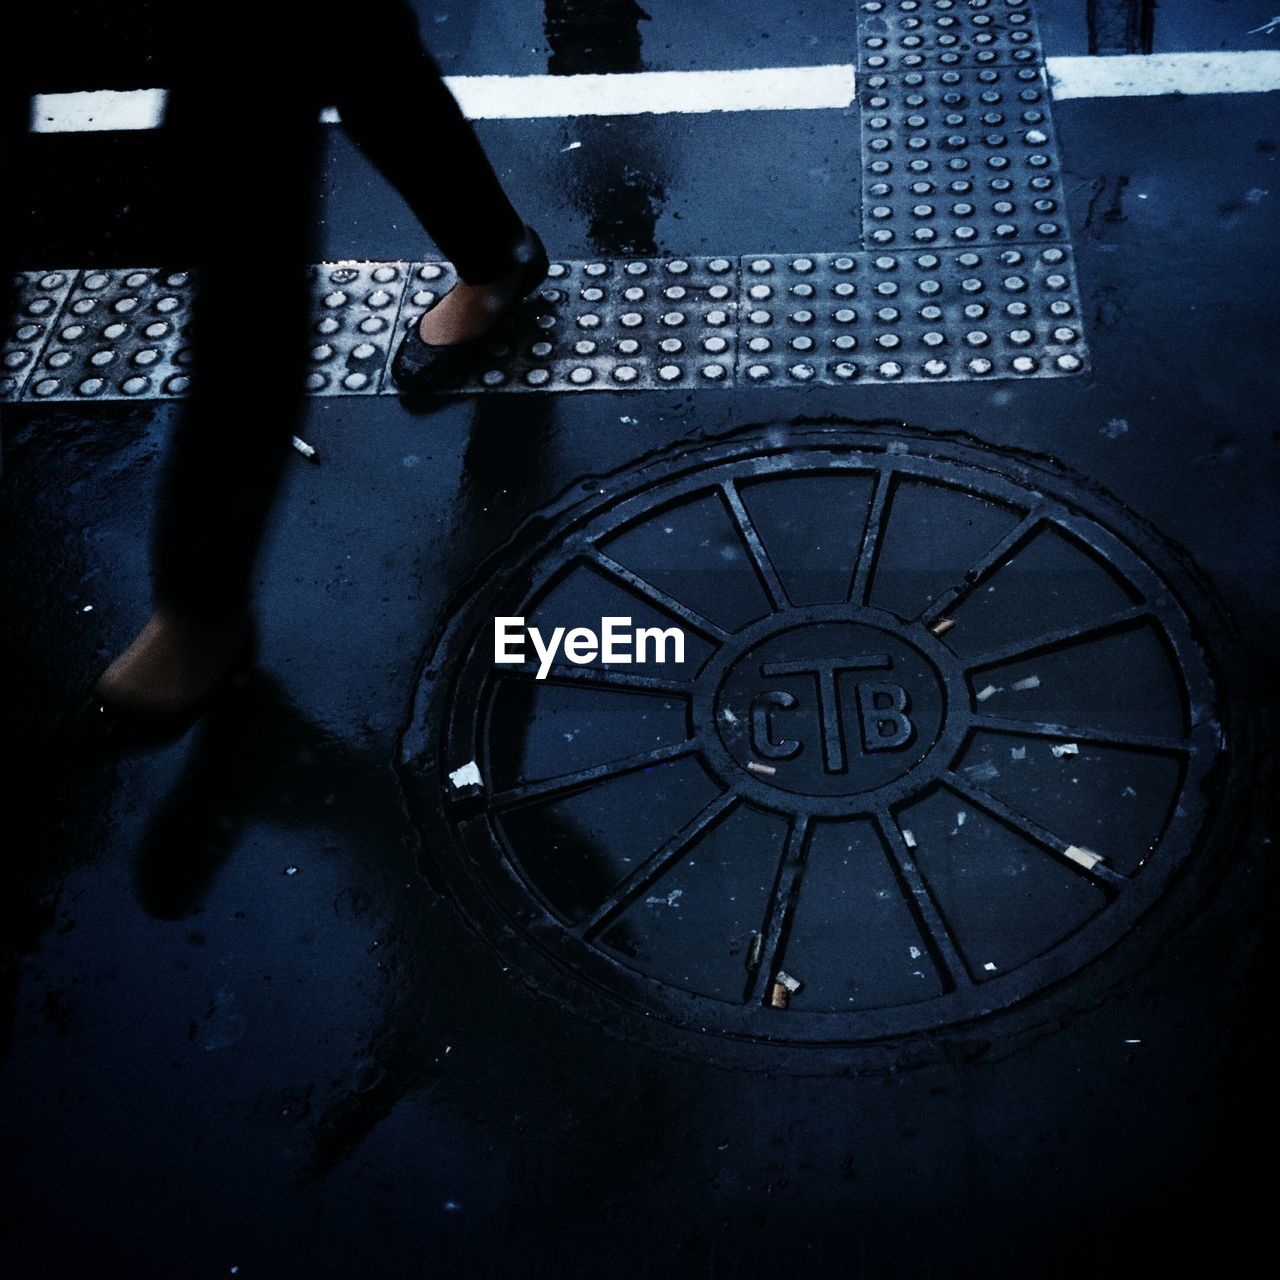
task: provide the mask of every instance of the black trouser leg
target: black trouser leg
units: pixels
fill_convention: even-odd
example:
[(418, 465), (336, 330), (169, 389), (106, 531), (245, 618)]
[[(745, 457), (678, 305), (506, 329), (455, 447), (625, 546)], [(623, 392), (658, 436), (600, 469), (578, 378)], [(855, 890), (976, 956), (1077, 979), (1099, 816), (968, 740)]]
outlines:
[(256, 559), (299, 415), (308, 330), (309, 290), (305, 272), (311, 253), (319, 126), (316, 102), (248, 94), (239, 106), (200, 82), (173, 89), (166, 123), (177, 185), (177, 208), (192, 234), (198, 275), (191, 336), (196, 353), (192, 391), (170, 444), (152, 545), (157, 602), (213, 619), (248, 605)]
[[(227, 0), (199, 53), (205, 75), (191, 69), (171, 92), (167, 124), (179, 213), (191, 229), (199, 278), (193, 325), (196, 370), (190, 399), (176, 429), (167, 460), (153, 545), (157, 600), (213, 618), (247, 606), (259, 547), (299, 415), (309, 316), (304, 266), (311, 260), (320, 138), (319, 109), (330, 98), (354, 139), (396, 187), (465, 281), (482, 284), (510, 272), (524, 228), (469, 125), (418, 37), (416, 19), (405, 0), (363, 0), (383, 56), (336, 59), (323, 42), (348, 21), (344, 10), (322, 1), (299, 9), (289, 47), (273, 45), (245, 0)], [(426, 177), (429, 155), (448, 186)]]
[(386, 56), (343, 70), (335, 102), (348, 133), (399, 192), (464, 281), (479, 285), (496, 279), (514, 268), (513, 252), (525, 230), (472, 129), (418, 35), (416, 18), (405, 0), (365, 0)]

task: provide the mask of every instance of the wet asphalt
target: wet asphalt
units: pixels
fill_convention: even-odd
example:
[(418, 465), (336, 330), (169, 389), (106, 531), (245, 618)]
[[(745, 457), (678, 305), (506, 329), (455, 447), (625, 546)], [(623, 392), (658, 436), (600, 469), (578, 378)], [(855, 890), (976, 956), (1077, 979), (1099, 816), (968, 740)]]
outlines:
[[(174, 404), (4, 407), (4, 625), (8, 754), (0, 1217), (14, 1274), (242, 1277), (603, 1274), (952, 1276), (1129, 1271), (1174, 1262), (1216, 1275), (1266, 1227), (1257, 1158), (1276, 1138), (1267, 1054), (1272, 986), (1274, 638), (1280, 620), (1274, 272), (1280, 119), (1273, 94), (1066, 101), (1054, 108), (1093, 366), (1086, 377), (1015, 383), (453, 398), (414, 413), (391, 397), (310, 400), (304, 433), (318, 459), (293, 463), (259, 573), (260, 665), (249, 686), (179, 744), (149, 755), (86, 764), (60, 750), (56, 728), (149, 612), (146, 542), (162, 448), (179, 410)], [(743, 1068), (630, 1033), (531, 990), (422, 869), (430, 861), (394, 767), (423, 655), (477, 566), (563, 491), (673, 445), (806, 420), (937, 433), (1056, 461), (1158, 531), (1210, 589), (1207, 617), (1240, 730), (1229, 791), (1234, 837), (1170, 904), (1137, 965), (1097, 959), (1043, 1018), (906, 1043), (874, 1070), (781, 1058)], [(853, 110), (480, 122), (479, 134), (529, 222), (561, 256), (794, 252), (853, 242), (858, 224), (858, 131)], [(848, 62), (856, 56), (851, 4), (617, 6), (509, 4), (421, 4), (425, 34), (447, 73), (557, 73)], [(41, 138), (32, 267), (180, 260), (181, 235), (148, 194), (145, 134)], [(336, 130), (327, 142), (321, 228), (325, 258), (412, 258), (431, 251), (399, 200)], [(1155, 50), (1264, 48), (1270, 4), (1165, 2), (1155, 20)], [(141, 87), (147, 72), (130, 41), (92, 46), (87, 31), (49, 88)], [(1089, 51), (1084, 3), (1037, 3), (1048, 55)]]

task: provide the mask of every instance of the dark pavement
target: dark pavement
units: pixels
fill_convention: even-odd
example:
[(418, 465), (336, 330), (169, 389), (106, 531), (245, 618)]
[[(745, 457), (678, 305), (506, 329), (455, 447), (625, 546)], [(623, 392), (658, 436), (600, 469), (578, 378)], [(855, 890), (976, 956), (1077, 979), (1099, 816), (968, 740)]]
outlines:
[[(1275, 639), (1280, 613), (1275, 255), (1280, 96), (1260, 93), (1063, 100), (1053, 108), (1092, 367), (1082, 376), (1013, 382), (462, 396), (413, 412), (393, 396), (310, 399), (304, 433), (318, 455), (293, 464), (259, 575), (260, 661), (250, 683), (171, 749), (98, 763), (69, 760), (56, 730), (150, 611), (146, 542), (163, 445), (179, 404), (4, 405), (4, 630), (8, 736), (0, 1215), (8, 1273), (21, 1276), (296, 1277), (496, 1274), (984, 1276), (1140, 1272), (1166, 1266), (1223, 1276), (1267, 1235), (1276, 1117), (1272, 1062)], [(674, 446), (734, 441), (751, 426), (775, 427), (780, 448), (807, 425), (1048, 472), (1189, 586), (1182, 602), (1212, 659), (1228, 750), (1207, 785), (1215, 824), (1148, 916), (1074, 973), (985, 1020), (842, 1048), (726, 1049), (723, 1036), (647, 1028), (593, 985), (523, 973), (509, 936), (461, 911), (413, 770), (400, 764), (421, 672), (438, 636), (495, 571), (544, 545), (540, 510), (613, 487)], [(856, 108), (480, 122), (479, 134), (522, 211), (559, 257), (783, 253), (854, 246), (861, 232)], [(593, 5), (440, 3), (419, 4), (425, 35), (447, 74), (525, 74), (811, 65), (857, 61), (857, 4), (646, 4), (637, 25), (591, 23)], [(39, 137), (30, 267), (181, 261), (181, 236), (146, 182), (156, 140), (138, 133)], [(420, 259), (433, 253), (401, 203), (336, 129), (327, 141), (321, 235), (325, 259)], [(1267, 4), (1165, 0), (1155, 12), (1154, 51), (1277, 49)], [(104, 48), (87, 25), (50, 77), (49, 91), (156, 84), (119, 28)], [(1084, 4), (1036, 0), (1046, 55), (1089, 53)]]

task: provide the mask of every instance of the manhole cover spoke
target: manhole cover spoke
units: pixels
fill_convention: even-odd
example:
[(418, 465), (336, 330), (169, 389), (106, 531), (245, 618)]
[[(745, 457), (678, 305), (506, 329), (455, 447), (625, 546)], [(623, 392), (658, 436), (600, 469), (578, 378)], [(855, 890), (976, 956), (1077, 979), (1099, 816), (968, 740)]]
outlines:
[(854, 578), (846, 598), (849, 603), (865, 606), (868, 602), (872, 587), (872, 575), (878, 553), (883, 541), (889, 513), (893, 479), (893, 471), (884, 471), (877, 475), (861, 541)]
[(690, 741), (642, 752), (563, 775), (531, 782), (496, 793), (492, 796), (490, 804), (496, 811), (540, 800), (546, 800), (573, 791), (579, 791), (594, 784), (652, 767), (663, 762), (689, 756), (697, 750), (697, 742)]
[(927, 626), (933, 624), (949, 609), (955, 608), (980, 587), (986, 584), (996, 571), (1040, 530), (1045, 522), (1046, 507), (1042, 505), (1033, 509), (964, 574), (964, 582), (934, 598), (918, 615), (917, 620)]
[(778, 979), (788, 930), (796, 908), (810, 833), (810, 822), (803, 814), (793, 817), (782, 857), (778, 866), (768, 910), (760, 935), (759, 962), (755, 965), (747, 990), (747, 1001), (752, 1002), (766, 1001), (774, 1007), (785, 1007), (789, 1002), (790, 994), (785, 983)]
[(1150, 609), (1144, 605), (1136, 605), (1090, 623), (1058, 629), (1025, 639), (1016, 639), (999, 649), (988, 651), (966, 661), (965, 673), (973, 674), (992, 667), (1033, 657), (1124, 630), (1136, 623), (1146, 623), (1154, 620)]
[(600, 904), (578, 927), (584, 938), (592, 939), (641, 894), (650, 888), (716, 824), (722, 820), (739, 802), (734, 794), (726, 792), (717, 796), (668, 842), (642, 862), (638, 868), (612, 890)]
[(744, 545), (747, 550), (762, 585), (768, 594), (770, 606), (774, 611), (790, 606), (791, 602), (782, 581), (733, 481), (729, 479), (721, 483), (720, 491), (736, 523)]
[(1096, 854), (1041, 826), (1021, 812), (1010, 807), (953, 771), (943, 774), (943, 782), (955, 793), (1026, 837), (1032, 842), (1061, 857), (1068, 868), (1088, 875), (1105, 884), (1117, 887), (1124, 884), (1128, 878), (1108, 867)]
[(563, 683), (579, 686), (596, 686), (602, 688), (616, 688), (688, 698), (692, 691), (692, 684), (618, 669), (553, 663), (548, 667), (545, 677), (540, 674), (540, 665), (536, 663), (525, 663), (500, 669), (496, 674), (502, 678), (542, 679), (550, 683)]
[[(537, 982), (580, 992), (697, 1032), (798, 1043), (872, 1041), (970, 1020), (1025, 1001), (1106, 950), (1154, 905), (1200, 842), (1213, 805), (1205, 789), (1222, 751), (1212, 669), (1182, 602), (1190, 589), (1159, 541), (1087, 488), (986, 449), (838, 430), (793, 428), (784, 439), (766, 431), (653, 459), (547, 514), (535, 545), (488, 571), (428, 662), (406, 754), (439, 837), (429, 841), (462, 905)], [(519, 618), (544, 637), (626, 621), (662, 645), (519, 654), (500, 666), (488, 637), (497, 618)]]
[(911, 850), (906, 844), (902, 829), (888, 810), (880, 809), (874, 815), (877, 833), (897, 872), (904, 896), (918, 920), (922, 936), (929, 950), (931, 958), (947, 990), (954, 990), (963, 985), (972, 985), (966, 967), (948, 925), (939, 910), (937, 902), (920, 873)]
[(700, 635), (714, 642), (722, 642), (729, 638), (729, 633), (718, 625), (644, 579), (604, 553), (597, 550), (591, 556), (592, 562), (604, 573), (644, 600), (675, 619), (683, 622)]
[(976, 714), (969, 719), (973, 728), (1018, 735), (1024, 734), (1053, 739), (1063, 743), (1085, 742), (1116, 745), (1138, 751), (1170, 753), (1188, 753), (1193, 745), (1189, 739), (1169, 736), (1137, 734), (1103, 728), (1010, 719), (992, 715)]

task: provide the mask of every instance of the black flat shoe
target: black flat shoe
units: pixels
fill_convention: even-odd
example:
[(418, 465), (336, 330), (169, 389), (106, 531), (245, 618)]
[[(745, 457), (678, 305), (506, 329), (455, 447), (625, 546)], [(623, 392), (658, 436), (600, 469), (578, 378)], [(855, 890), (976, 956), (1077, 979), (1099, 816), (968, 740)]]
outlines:
[(202, 695), (181, 707), (164, 710), (131, 707), (115, 703), (95, 688), (82, 703), (72, 719), (69, 735), (74, 745), (84, 751), (97, 755), (156, 749), (175, 742), (188, 732), (219, 699), (247, 686), (257, 655), (257, 631), (251, 623), (245, 638), (227, 666)]
[(512, 297), (485, 332), (477, 337), (445, 345), (428, 344), (420, 336), (421, 315), (413, 321), (401, 341), (392, 362), (392, 376), (400, 391), (418, 392), (455, 387), (463, 382), (494, 332), (524, 298), (547, 277), (550, 265), (546, 249), (536, 232), (526, 226), (526, 243), (531, 255), (523, 265)]

